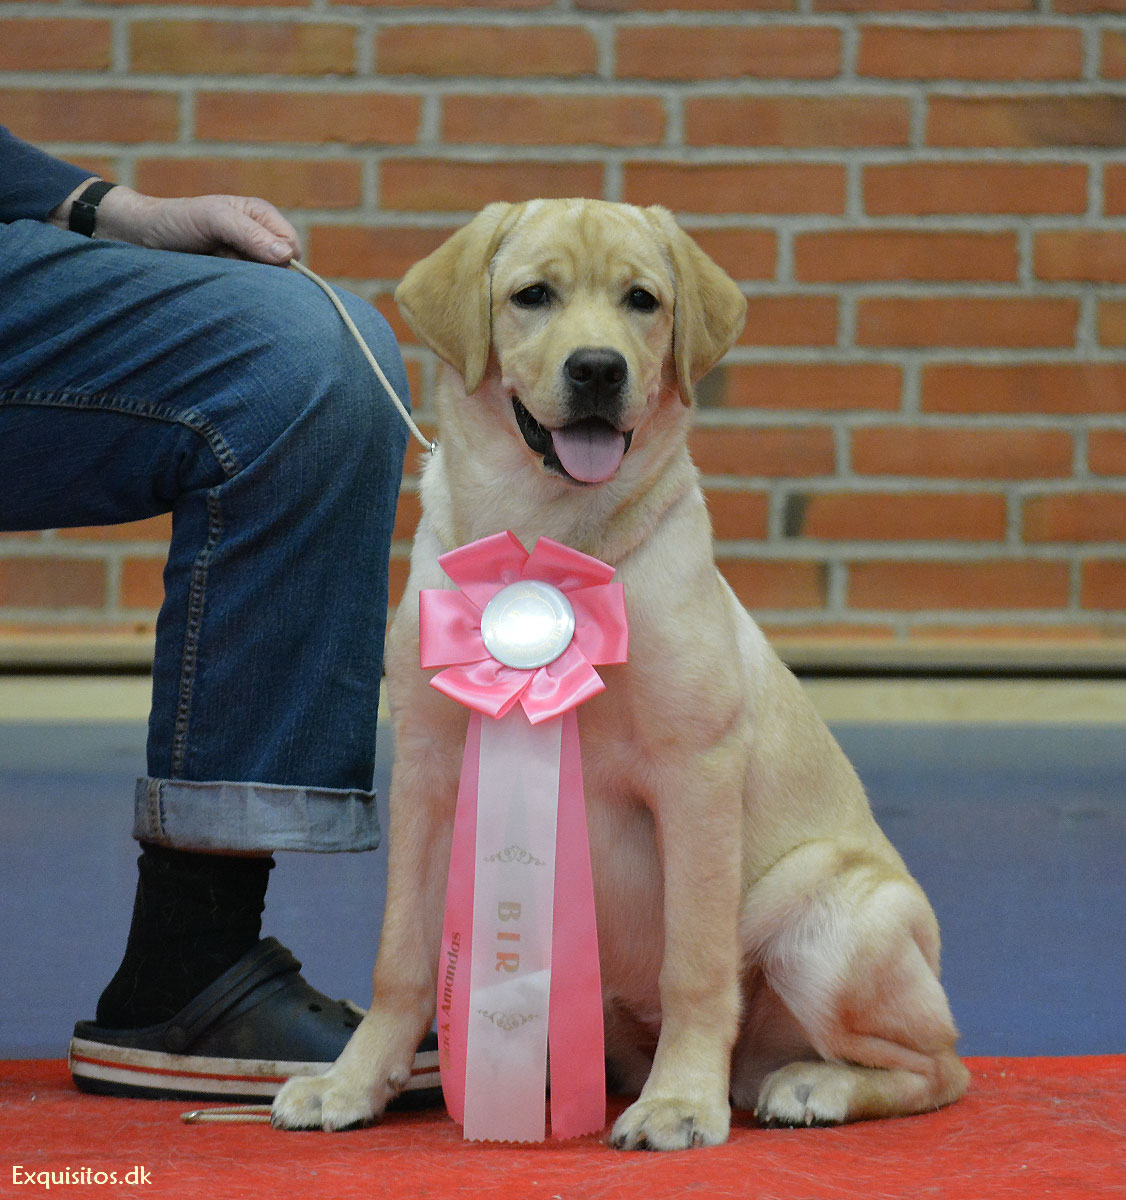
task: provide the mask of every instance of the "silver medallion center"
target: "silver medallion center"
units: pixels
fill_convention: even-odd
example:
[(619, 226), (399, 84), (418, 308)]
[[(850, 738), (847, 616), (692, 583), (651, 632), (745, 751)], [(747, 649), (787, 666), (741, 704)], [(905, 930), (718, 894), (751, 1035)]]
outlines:
[(492, 598), (483, 611), (481, 627), (485, 647), (493, 658), (509, 667), (527, 670), (545, 666), (554, 661), (566, 650), (574, 635), (575, 619), (573, 608), (563, 593), (552, 585), (537, 580), (523, 580), (505, 587)]

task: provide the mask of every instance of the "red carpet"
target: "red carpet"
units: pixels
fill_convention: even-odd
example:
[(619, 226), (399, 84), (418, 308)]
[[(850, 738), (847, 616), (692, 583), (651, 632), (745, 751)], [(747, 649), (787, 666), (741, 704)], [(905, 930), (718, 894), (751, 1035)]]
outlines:
[[(0, 1063), (0, 1195), (30, 1197), (137, 1197), (164, 1200), (244, 1200), (292, 1196), (307, 1200), (409, 1200), (458, 1196), (504, 1200), (651, 1200), (744, 1197), (754, 1200), (1085, 1200), (1126, 1195), (1126, 1056), (1058, 1059), (970, 1059), (974, 1088), (963, 1101), (937, 1114), (830, 1129), (762, 1130), (739, 1114), (726, 1146), (667, 1155), (613, 1152), (595, 1138), (528, 1148), (465, 1144), (444, 1113), (397, 1115), (378, 1128), (338, 1135), (282, 1133), (265, 1126), (185, 1126), (179, 1118), (187, 1103), (102, 1099), (76, 1093), (62, 1061)], [(126, 1182), (131, 1169), (147, 1171), (148, 1182)], [(50, 1180), (23, 1182), (43, 1170), (55, 1173)], [(102, 1181), (108, 1172), (117, 1172), (118, 1183)]]

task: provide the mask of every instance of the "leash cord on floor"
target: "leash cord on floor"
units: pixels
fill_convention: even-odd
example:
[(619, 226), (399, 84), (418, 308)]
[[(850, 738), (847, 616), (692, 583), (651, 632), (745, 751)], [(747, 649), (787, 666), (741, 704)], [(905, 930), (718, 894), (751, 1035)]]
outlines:
[(295, 259), (290, 261), (289, 266), (309, 278), (324, 291), (341, 317), (345, 325), (359, 346), (372, 369), (413, 435), (420, 444), (432, 454), (437, 446), (423, 434), (411, 416), (409, 411), (390, 383), (360, 332), (339, 298), (324, 279)]
[(248, 1104), (221, 1108), (203, 1109), (186, 1112), (181, 1115), (182, 1122), (188, 1124), (217, 1123), (271, 1123), (271, 1105)]

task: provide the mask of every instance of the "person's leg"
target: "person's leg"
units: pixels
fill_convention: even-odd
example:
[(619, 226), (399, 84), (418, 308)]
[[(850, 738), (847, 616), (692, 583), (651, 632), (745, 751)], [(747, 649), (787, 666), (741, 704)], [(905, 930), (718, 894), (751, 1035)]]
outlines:
[[(158, 630), (148, 759), (150, 783), (138, 793), (136, 834), (175, 848), (238, 851), (362, 849), (377, 842), (371, 783), (387, 589), (387, 558), (407, 430), (325, 296), (309, 281), (278, 268), (90, 242), (32, 222), (0, 228), (0, 289), (22, 299), (0, 318), (0, 476), (8, 482), (0, 499), (0, 529), (14, 530), (124, 521), (171, 509), (174, 523)], [(386, 324), (369, 306), (348, 297), (351, 312), (398, 390), (407, 393), (401, 360)]]
[[(402, 425), (328, 301), (308, 280), (276, 268), (92, 242), (31, 222), (0, 228), (0, 290), (21, 300), (0, 314), (0, 475), (8, 484), (0, 498), (0, 529), (31, 529), (124, 521), (172, 510), (173, 532), (158, 630), (147, 776), (138, 786), (134, 832), (146, 848), (127, 958), (99, 1008), (99, 1025), (157, 1022), (234, 963), (246, 941), (255, 941), (269, 863), (244, 857), (224, 862), (200, 851), (248, 856), (278, 849), (353, 850), (374, 847), (379, 835), (371, 788), (387, 586), (387, 556), (405, 441)], [(366, 305), (347, 297), (352, 314), (401, 395), (407, 392), (401, 361), (385, 323)], [(195, 949), (168, 945), (173, 928)]]

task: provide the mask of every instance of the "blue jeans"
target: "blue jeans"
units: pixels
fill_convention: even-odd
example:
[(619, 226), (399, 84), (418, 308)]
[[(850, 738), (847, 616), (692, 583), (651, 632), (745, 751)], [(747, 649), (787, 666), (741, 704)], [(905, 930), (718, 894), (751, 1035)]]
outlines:
[[(388, 556), (406, 440), (406, 429), (325, 295), (310, 281), (282, 268), (94, 241), (33, 221), (0, 225), (0, 531), (122, 523), (172, 511), (173, 529), (157, 629), (146, 777), (137, 783), (134, 836), (180, 849), (236, 851), (370, 849), (380, 840), (373, 785), (377, 709), (388, 592)], [(401, 357), (384, 319), (354, 296), (343, 295), (349, 310), (400, 396), (408, 393)]]

